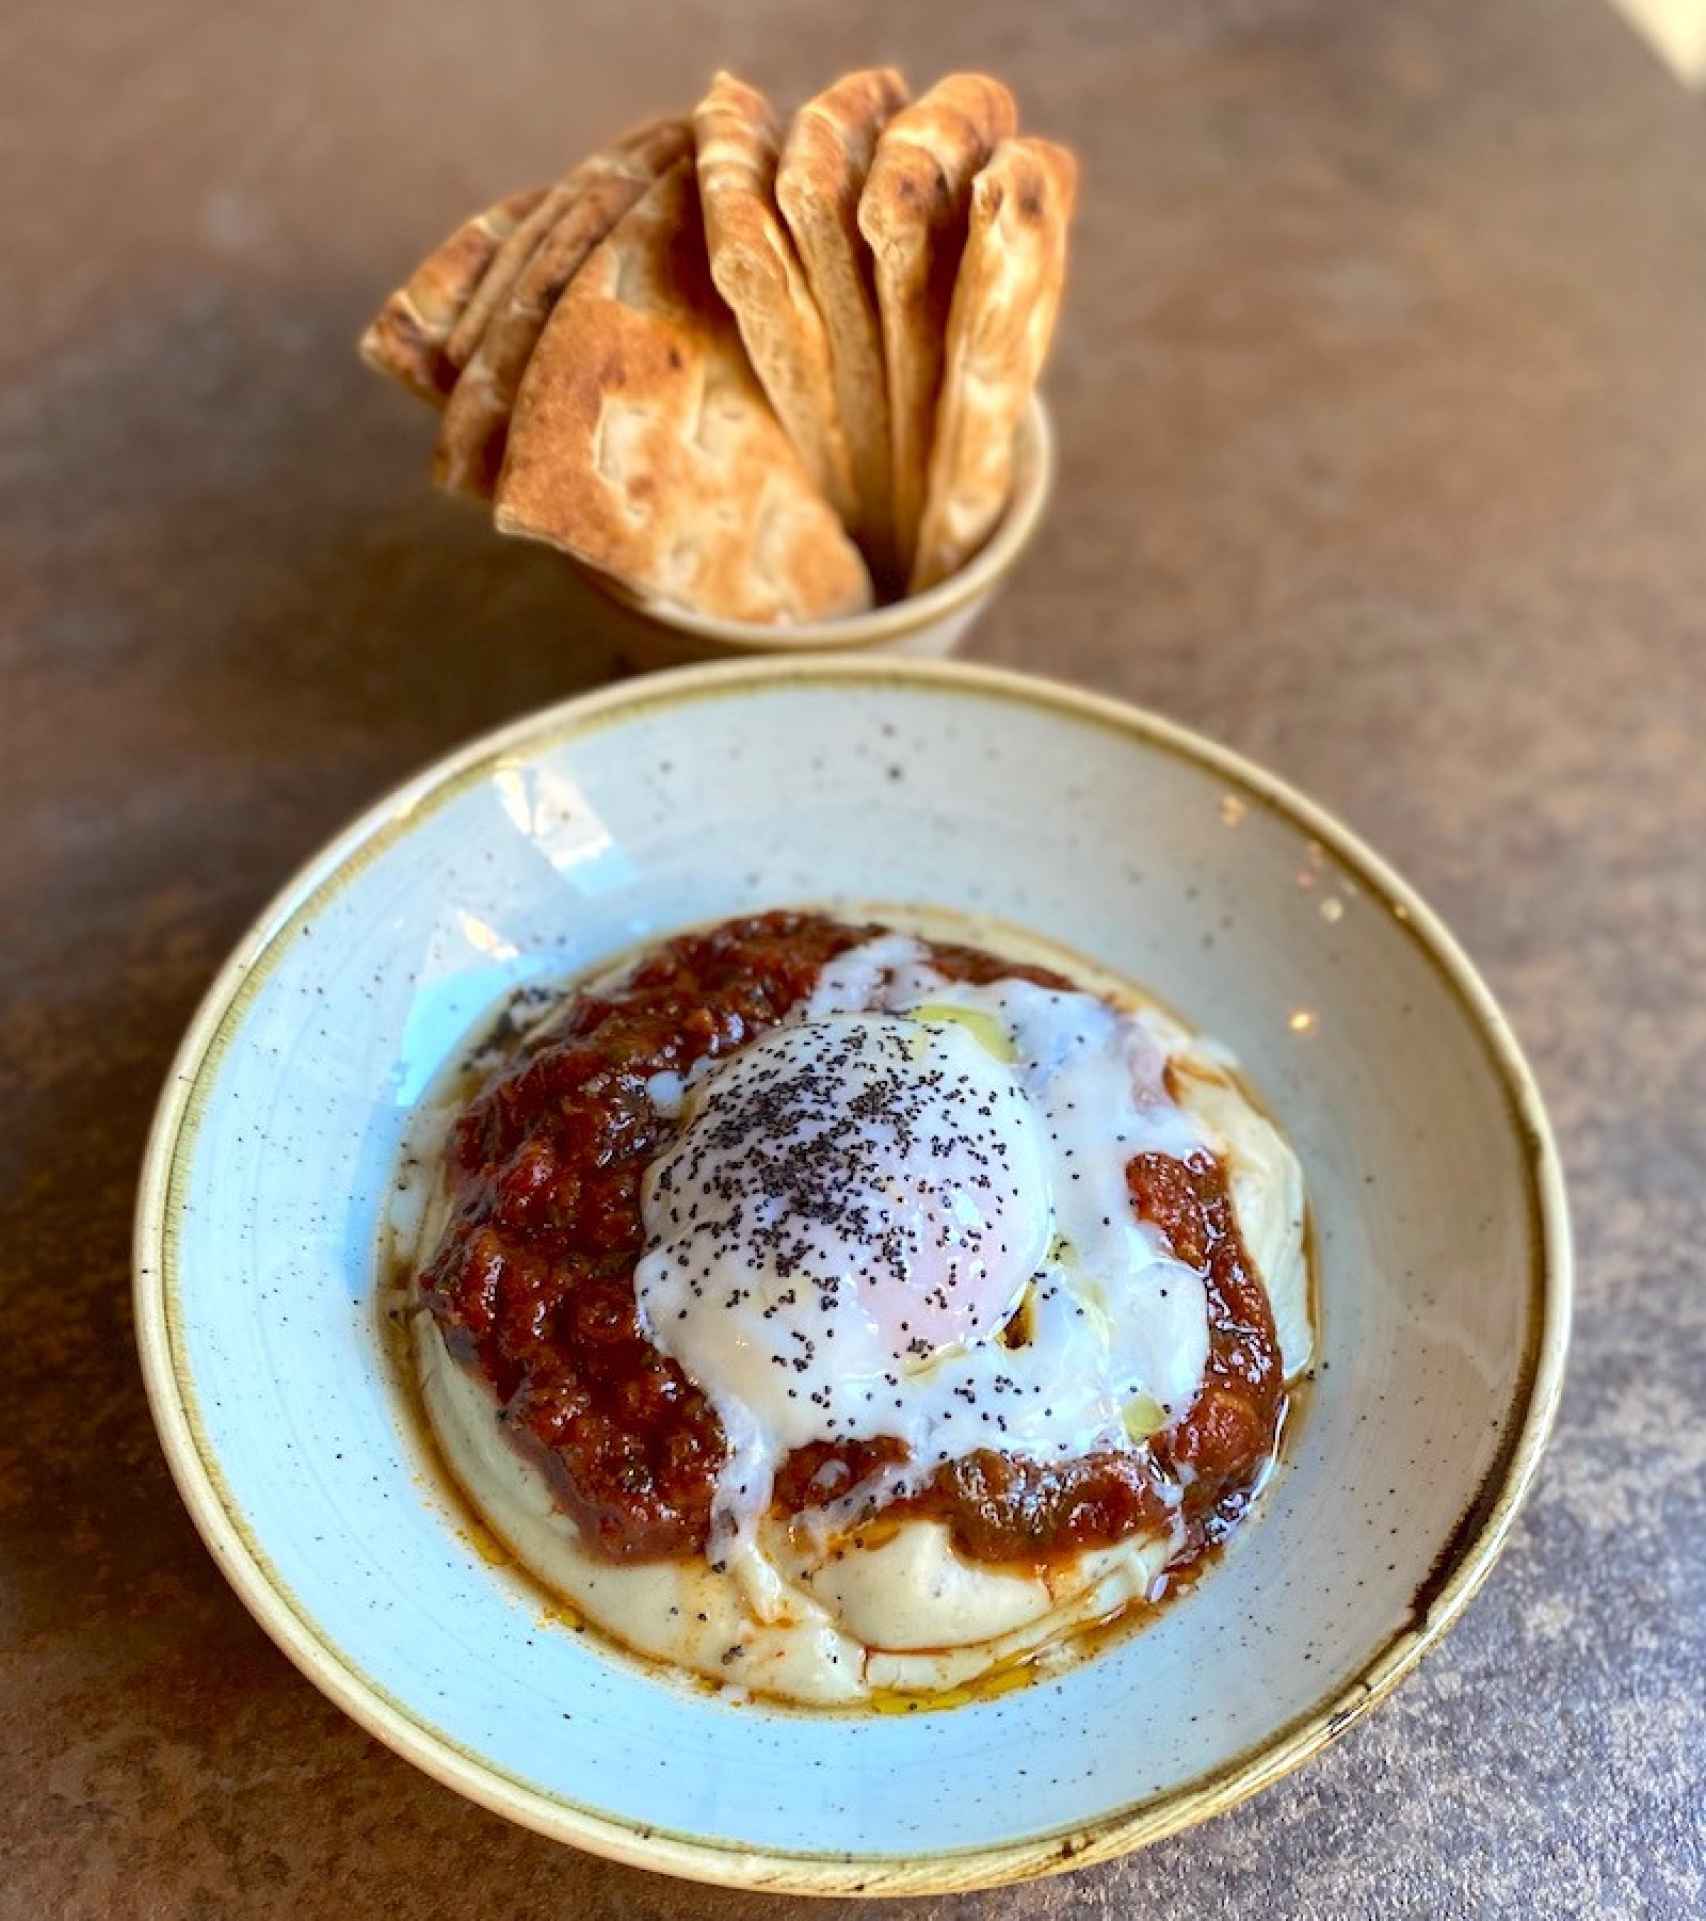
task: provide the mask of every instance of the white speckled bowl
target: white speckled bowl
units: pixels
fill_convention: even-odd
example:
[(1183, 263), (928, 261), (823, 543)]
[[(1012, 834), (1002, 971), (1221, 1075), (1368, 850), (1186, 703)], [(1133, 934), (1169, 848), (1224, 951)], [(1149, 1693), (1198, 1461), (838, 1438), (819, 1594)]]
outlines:
[[(1532, 1081), (1489, 994), (1431, 913), (1346, 830), (1256, 768), (1155, 718), (1061, 687), (980, 669), (833, 659), (705, 669), (616, 687), (526, 720), (430, 768), (357, 821), (287, 886), (215, 981), (167, 1082), (144, 1171), (137, 1228), (137, 1304), (143, 1365), (166, 1452), (196, 1523), (244, 1601), (309, 1677), (380, 1738), (462, 1793), (550, 1835), (659, 1870), (752, 1887), (917, 1894), (1036, 1874), (1135, 1847), (1229, 1805), (1308, 1757), (1387, 1691), (1455, 1617), (1491, 1566), (1538, 1462), (1563, 1375), (1571, 1283), (1559, 1167)], [(1303, 1157), (1316, 1215), (1324, 1369), (1264, 1511), (1210, 1576), (1151, 1627), (1056, 1680), (941, 1714), (840, 1719), (729, 1704), (655, 1680), (539, 1616), (538, 1604), (479, 1558), (420, 1469), (419, 1445), (383, 1367), (373, 1312), (376, 1232), (408, 1108), (471, 1022), (513, 983), (585, 966), (641, 937), (744, 908), (840, 895), (949, 904), (1031, 925), (1146, 983), (1236, 1050)]]

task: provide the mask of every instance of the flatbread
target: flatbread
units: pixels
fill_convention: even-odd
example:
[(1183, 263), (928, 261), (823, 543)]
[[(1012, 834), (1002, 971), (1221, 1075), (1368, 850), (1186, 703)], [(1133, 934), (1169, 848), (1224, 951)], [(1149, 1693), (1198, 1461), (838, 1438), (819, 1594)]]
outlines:
[(456, 322), (489, 269), (504, 239), (544, 200), (547, 190), (542, 187), (512, 194), (461, 225), (421, 262), (407, 282), (387, 298), (358, 343), (359, 354), (371, 368), (396, 380), (433, 406), (442, 406), (456, 379), (457, 370), (444, 351)]
[(870, 582), (860, 555), (802, 464), (752, 373), (735, 323), (711, 281), (693, 165), (685, 160), (667, 172), (593, 251), (551, 314), (521, 382), (496, 495), (495, 522), (500, 531), (547, 541), (647, 599), (733, 619), (758, 622), (805, 621), (856, 611), (870, 604)]
[(1076, 193), (1077, 165), (1072, 153), (1045, 140), (1022, 137), (1003, 141), (973, 184), (968, 237), (957, 277), (946, 335), (946, 359), (911, 591), (918, 592), (949, 576), (981, 546), (1001, 517), (1011, 492), (1014, 439), (1018, 423), (1048, 351), (1064, 286), (1068, 229)]
[(793, 244), (776, 211), (774, 188), (779, 142), (779, 126), (764, 95), (726, 72), (719, 72), (693, 114), (699, 192), (713, 281), (736, 317), (742, 341), (767, 395), (815, 482), (847, 524), (857, 517), (850, 459), (838, 416), (827, 335)]
[(450, 362), (460, 371), (473, 356), (495, 314), (506, 301), (519, 276), (546, 235), (568, 209), (572, 196), (573, 168), (547, 189), (537, 204), (506, 234), (486, 274), (456, 321), (444, 350)]
[(856, 505), (853, 528), (878, 574), (894, 575), (893, 480), (886, 374), (871, 257), (858, 228), (857, 210), (881, 129), (908, 100), (905, 82), (897, 70), (886, 68), (848, 73), (796, 112), (779, 160), (775, 184), (777, 202), (790, 231), (827, 335), (838, 414), (849, 454)]
[(888, 379), (896, 546), (903, 570), (910, 574), (922, 512), (930, 444), (943, 363), (943, 342), (966, 229), (972, 181), (999, 142), (1016, 132), (1017, 112), (1010, 92), (995, 79), (977, 74), (952, 74), (888, 122), (880, 138), (858, 209), (858, 225), (872, 252)]
[(692, 128), (680, 117), (645, 122), (575, 168), (564, 184), (568, 205), (524, 265), (455, 384), (444, 416), (434, 454), (434, 479), (447, 489), (489, 500), (502, 465), (510, 414), (527, 362), (557, 301), (590, 252), (666, 168), (692, 151)]

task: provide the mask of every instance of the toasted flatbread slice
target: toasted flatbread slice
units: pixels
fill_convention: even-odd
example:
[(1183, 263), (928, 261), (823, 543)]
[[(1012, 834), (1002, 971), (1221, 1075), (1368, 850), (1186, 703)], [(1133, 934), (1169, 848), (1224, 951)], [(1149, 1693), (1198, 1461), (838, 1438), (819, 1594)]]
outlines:
[(880, 132), (909, 97), (900, 73), (885, 68), (848, 73), (796, 112), (782, 150), (774, 183), (777, 202), (790, 231), (827, 335), (838, 414), (849, 454), (856, 502), (855, 531), (878, 573), (894, 574), (893, 487), (887, 386), (871, 256), (858, 229), (857, 210)]
[(758, 622), (803, 621), (856, 611), (870, 603), (870, 581), (858, 551), (810, 477), (753, 375), (736, 326), (711, 281), (693, 164), (685, 160), (665, 173), (595, 249), (558, 302), (529, 361), (514, 408), (494, 513), (500, 531), (547, 541), (647, 599), (726, 618)]
[(393, 378), (430, 404), (442, 406), (456, 379), (457, 369), (444, 351), (451, 332), (490, 267), (503, 241), (543, 200), (547, 190), (541, 187), (513, 194), (462, 224), (419, 264), (407, 282), (387, 298), (358, 343), (359, 354), (370, 367)]
[(947, 328), (945, 365), (911, 590), (919, 592), (950, 575), (981, 546), (999, 520), (1011, 492), (1014, 438), (1019, 420), (1048, 352), (1065, 281), (1068, 230), (1076, 193), (1077, 167), (1072, 153), (1043, 139), (1021, 137), (1003, 141), (973, 184), (968, 236), (957, 279)]
[(445, 347), (446, 356), (457, 370), (464, 368), (477, 349), (493, 317), (506, 302), (519, 276), (540, 244), (567, 209), (573, 196), (573, 168), (548, 188), (540, 199), (503, 239), (496, 254), (470, 300), (458, 316)]
[(699, 193), (713, 282), (735, 315), (743, 343), (767, 395), (815, 483), (849, 525), (857, 513), (850, 460), (838, 418), (826, 331), (793, 245), (776, 211), (774, 186), (779, 144), (779, 126), (764, 95), (729, 74), (719, 71), (693, 115)]
[(559, 297), (591, 251), (667, 168), (692, 152), (692, 127), (680, 117), (645, 122), (575, 168), (564, 184), (569, 204), (519, 273), (457, 381), (446, 409), (434, 454), (434, 478), (447, 489), (490, 499), (502, 464), (510, 414), (528, 360)]
[(999, 81), (978, 74), (951, 74), (890, 120), (880, 138), (857, 213), (860, 230), (872, 250), (888, 380), (896, 544), (903, 572), (910, 573), (915, 554), (936, 403), (941, 379), (944, 337), (966, 230), (972, 181), (1001, 140), (1016, 132), (1017, 114), (1011, 94)]

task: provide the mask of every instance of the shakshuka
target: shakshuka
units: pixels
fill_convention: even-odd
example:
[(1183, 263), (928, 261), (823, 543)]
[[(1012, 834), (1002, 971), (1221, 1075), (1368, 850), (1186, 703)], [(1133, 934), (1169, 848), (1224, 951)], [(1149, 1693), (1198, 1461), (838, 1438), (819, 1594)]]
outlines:
[(409, 1311), (423, 1401), (441, 1452), (483, 1519), (536, 1576), (627, 1647), (726, 1685), (818, 1706), (961, 1689), (992, 1673), (1069, 1659), (1087, 1627), (1154, 1600), (1245, 1516), (1274, 1459), (1287, 1397), (1312, 1345), (1298, 1161), (1229, 1071), (1228, 1057), (1133, 990), (1031, 942), (919, 914), (859, 925), (820, 912), (774, 911), (678, 935), (592, 981), (514, 1004), (452, 1107), (424, 1117), (408, 1165), (425, 1185)]

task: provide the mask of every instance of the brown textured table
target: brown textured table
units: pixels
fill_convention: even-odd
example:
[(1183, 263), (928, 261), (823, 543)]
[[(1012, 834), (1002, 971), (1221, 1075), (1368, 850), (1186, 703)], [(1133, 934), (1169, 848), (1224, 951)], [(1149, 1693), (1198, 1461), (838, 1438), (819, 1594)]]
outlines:
[(1439, 904), (1506, 1000), (1550, 1096), (1574, 1190), (1583, 1277), (1572, 1376), (1544, 1480), (1495, 1579), (1424, 1673), (1314, 1765), (1238, 1813), (1124, 1864), (918, 1911), (986, 1916), (1678, 1916), (1706, 1911), (1706, 1409), (1702, 1116), (1706, 1109), (1706, 115), (1598, 0), (1380, 7), (1284, 0), (923, 9), (734, 4), (197, 6), (189, 0), (29, 4), (0, 22), (6, 268), (0, 283), (0, 739), (6, 798), (0, 873), (0, 1916), (735, 1916), (752, 1904), (577, 1857), (463, 1804), (361, 1735), (294, 1673), (225, 1589), (170, 1489), (132, 1362), (126, 1271), (131, 1190), (150, 1104), (178, 1032), (227, 945), (291, 866), (374, 791), (469, 733), (582, 686), (601, 671), (594, 612), (547, 556), (503, 546), (424, 487), (425, 419), (358, 369), (350, 345), (369, 307), (452, 218), (652, 105), (684, 100), (719, 59), (790, 90), (880, 54), (918, 77), (979, 60), (1011, 76), (1034, 123), (1080, 144), (1087, 180), (1068, 323), (1052, 381), (1065, 461), (1054, 518), (971, 650), (1147, 701), (1268, 761), (1343, 812)]

